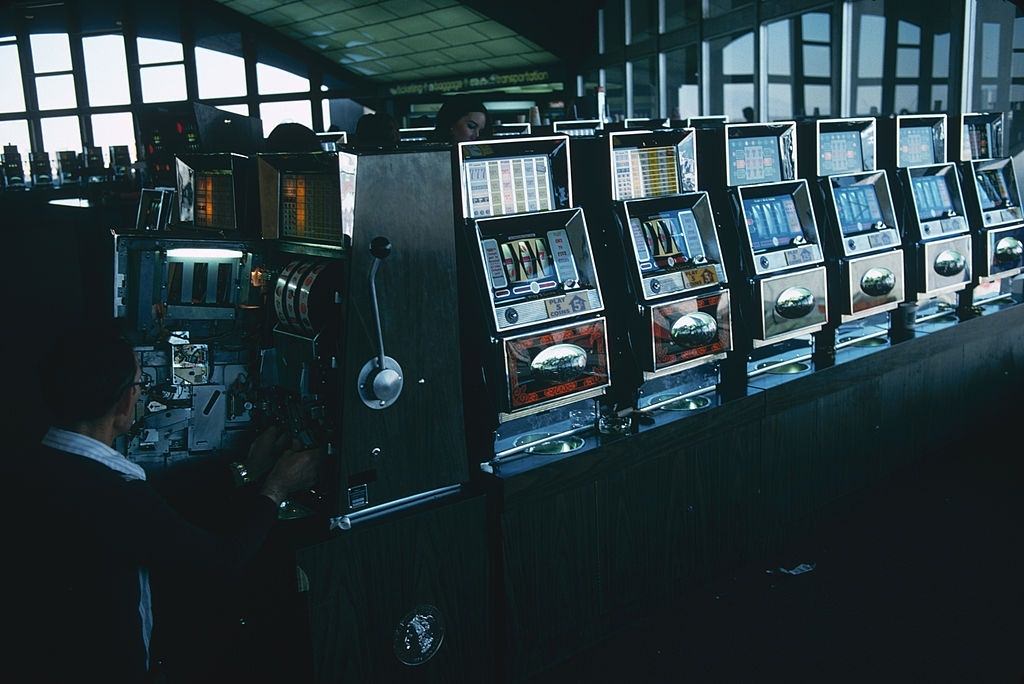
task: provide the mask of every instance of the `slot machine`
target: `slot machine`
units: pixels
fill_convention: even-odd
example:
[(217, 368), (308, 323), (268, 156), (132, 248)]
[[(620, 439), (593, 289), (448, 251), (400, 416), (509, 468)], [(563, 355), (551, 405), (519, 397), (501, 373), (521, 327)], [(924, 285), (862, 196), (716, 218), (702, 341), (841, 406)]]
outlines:
[(568, 136), (554, 136), (459, 143), (457, 156), (462, 243), (460, 263), (467, 314), (463, 323), (463, 346), (468, 368), (478, 368), (485, 386), (469, 389), (480, 397), (478, 401), (467, 395), (467, 427), (477, 429), (469, 438), (472, 450), (484, 456), (483, 467), (519, 456), (569, 453), (584, 448), (597, 420), (596, 400), (605, 394), (610, 384), (607, 328), (602, 293), (583, 210), (573, 204)]
[(686, 127), (698, 129), (703, 128), (711, 128), (722, 127), (730, 122), (727, 115), (707, 115), (707, 116), (688, 117), (684, 122)]
[(8, 190), (21, 189), (26, 189), (25, 174), (22, 158), (16, 145), (5, 145), (3, 149), (2, 161), (3, 177), (3, 187)]
[(257, 194), (255, 161), (252, 157), (234, 153), (195, 153), (176, 156), (174, 162), (178, 207), (177, 222), (181, 228), (211, 231), (224, 231), (234, 234), (254, 236), (259, 234), (259, 207)]
[[(972, 283), (961, 292), (962, 308), (985, 314), (1016, 302), (1012, 282), (1024, 266), (1024, 215), (1013, 163), (1008, 153), (1003, 133), (1005, 128), (1003, 112), (979, 114), (963, 114), (954, 118), (950, 136), (951, 148), (958, 153), (957, 163), (960, 170), (969, 222), (973, 238), (974, 276)], [(955, 130), (960, 134), (958, 139), (953, 134)]]
[(130, 181), (132, 178), (132, 164), (129, 151), (128, 146), (124, 145), (109, 146), (108, 153), (110, 161), (109, 172), (111, 181), (118, 182)]
[(493, 127), (492, 134), (494, 138), (521, 136), (529, 136), (533, 134), (532, 125), (527, 122), (522, 123), (505, 123), (497, 124)]
[(100, 183), (107, 180), (107, 170), (100, 147), (90, 145), (86, 145), (80, 155), (80, 161), (81, 177), (88, 183)]
[(426, 142), (430, 140), (434, 130), (434, 127), (410, 127), (399, 129), (400, 143), (411, 143)]
[[(348, 529), (379, 516), (454, 491), (467, 479), (468, 468), (462, 412), (453, 206), (437, 199), (452, 197), (451, 153), (447, 150), (428, 152), (340, 152), (260, 154), (258, 158), (263, 238), (268, 247), (263, 279), (274, 284), (271, 346), (263, 352), (261, 382), (277, 415), (300, 415), (305, 423), (320, 423), (330, 438), (331, 450), (340, 453), (323, 495), (334, 529)], [(305, 317), (306, 304), (317, 301), (330, 312), (319, 325)]]
[(718, 404), (719, 363), (732, 348), (730, 296), (714, 216), (707, 193), (697, 190), (696, 132), (692, 129), (613, 131), (594, 139), (572, 139), (576, 195), (590, 218), (592, 231), (599, 236), (598, 267), (605, 283), (610, 335), (613, 347), (611, 400), (642, 412), (655, 410), (692, 411)]
[(763, 387), (782, 382), (812, 370), (816, 364), (814, 337), (828, 321), (827, 278), (824, 257), (807, 180), (797, 178), (796, 124), (791, 121), (764, 124), (735, 124), (697, 129), (702, 167), (700, 186), (708, 191), (717, 213), (727, 271), (733, 275), (730, 290), (733, 297), (733, 339), (736, 352), (723, 370), (723, 380), (733, 392), (744, 382), (749, 387)]
[(81, 169), (78, 155), (75, 151), (69, 150), (57, 151), (57, 174), (60, 185), (77, 182), (80, 180)]
[(878, 158), (881, 166), (895, 175), (892, 189), (898, 212), (904, 246), (907, 300), (895, 318), (894, 336), (903, 337), (948, 326), (957, 323), (957, 293), (969, 286), (972, 276), (972, 245), (960, 181), (955, 164), (946, 161), (946, 132), (947, 118), (945, 114), (905, 115), (878, 118)]
[(801, 171), (813, 186), (812, 197), (821, 229), (829, 279), (829, 301), (830, 321), (818, 336), (818, 347), (834, 349), (840, 361), (846, 356), (885, 346), (890, 342), (891, 313), (905, 298), (904, 258), (898, 223), (886, 171), (875, 169), (875, 122), (873, 118), (809, 120), (798, 125), (798, 143)]
[(52, 170), (48, 152), (29, 153), (30, 167), (30, 172), (33, 186), (37, 187), (44, 186), (53, 186)]
[(316, 136), (320, 143), (320, 146), (323, 151), (332, 152), (342, 150), (348, 143), (348, 134), (344, 131), (329, 131), (327, 132), (317, 132)]
[(552, 127), (553, 132), (557, 134), (563, 134), (572, 137), (591, 137), (604, 128), (603, 122), (598, 119), (563, 120), (553, 122)]

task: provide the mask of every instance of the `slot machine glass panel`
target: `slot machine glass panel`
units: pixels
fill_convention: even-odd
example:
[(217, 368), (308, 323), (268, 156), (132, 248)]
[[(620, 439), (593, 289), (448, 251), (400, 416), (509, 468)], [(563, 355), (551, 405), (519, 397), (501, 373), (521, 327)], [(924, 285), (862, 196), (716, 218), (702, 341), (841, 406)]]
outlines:
[(460, 143), (458, 147), (463, 218), (470, 219), (570, 208), (572, 204), (568, 137), (564, 136), (517, 138)]
[(801, 180), (779, 184), (739, 187), (740, 219), (752, 259), (754, 274), (762, 275), (822, 262), (820, 242), (806, 181)]
[(697, 189), (696, 136), (692, 129), (678, 129), (673, 131), (641, 132), (616, 132), (609, 135), (613, 200), (620, 201), (692, 192)]

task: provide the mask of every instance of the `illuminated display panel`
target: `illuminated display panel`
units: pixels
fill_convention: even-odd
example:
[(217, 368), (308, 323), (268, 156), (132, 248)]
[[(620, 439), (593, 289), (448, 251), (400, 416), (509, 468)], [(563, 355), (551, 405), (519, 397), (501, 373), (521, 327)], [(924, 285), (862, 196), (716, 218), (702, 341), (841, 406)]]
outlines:
[(986, 211), (1006, 208), (1016, 204), (1010, 192), (1011, 184), (1007, 182), (1006, 174), (1011, 167), (1005, 166), (1001, 168), (978, 170), (976, 174), (976, 181), (982, 210)]
[(732, 138), (728, 140), (729, 164), (732, 183), (738, 185), (752, 183), (780, 182), (781, 178), (779, 139), (773, 136), (746, 138)]
[(694, 259), (699, 256), (705, 256), (697, 222), (691, 210), (660, 212), (644, 217), (634, 217), (629, 220), (637, 252), (637, 257), (645, 276), (654, 274), (678, 271), (694, 266)]
[(858, 131), (842, 131), (840, 132), (824, 132), (820, 134), (819, 147), (819, 167), (820, 175), (828, 175), (854, 172), (863, 170), (861, 135)]
[(914, 177), (912, 186), (918, 213), (918, 218), (923, 221), (946, 216), (955, 211), (947, 184), (944, 176), (933, 176)]
[(778, 196), (743, 199), (748, 234), (752, 248), (755, 253), (791, 245), (798, 238), (804, 237), (793, 197), (788, 194)]
[(613, 155), (614, 191), (616, 200), (654, 197), (679, 193), (679, 184), (676, 148), (669, 146), (660, 147), (615, 149)]
[(834, 188), (834, 197), (841, 231), (844, 236), (848, 236), (871, 230), (884, 221), (875, 186), (870, 184)]
[(233, 175), (229, 172), (197, 172), (195, 176), (194, 191), (194, 224), (197, 228), (224, 229), (232, 230), (236, 228), (233, 192)]
[(926, 165), (936, 163), (933, 141), (933, 128), (928, 126), (904, 128), (900, 130), (899, 165), (904, 166)]
[(529, 212), (546, 211), (554, 208), (554, 198), (548, 157), (544, 155), (465, 161), (464, 166), (471, 217), (475, 218)]
[(280, 237), (323, 242), (340, 243), (342, 238), (340, 189), (337, 176), (326, 174), (290, 174), (286, 173), (281, 175), (280, 213)]

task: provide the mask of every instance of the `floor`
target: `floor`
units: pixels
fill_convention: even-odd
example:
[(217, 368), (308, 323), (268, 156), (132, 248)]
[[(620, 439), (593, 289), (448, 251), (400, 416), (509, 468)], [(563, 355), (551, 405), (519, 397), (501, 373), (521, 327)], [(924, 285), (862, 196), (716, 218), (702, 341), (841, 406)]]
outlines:
[(694, 591), (685, 610), (653, 617), (642, 627), (620, 634), (537, 678), (536, 682), (934, 682), (1024, 682), (1024, 457), (1018, 443), (994, 453), (958, 454), (917, 464), (827, 513), (811, 535), (796, 540), (773, 561), (742, 570), (722, 580)]

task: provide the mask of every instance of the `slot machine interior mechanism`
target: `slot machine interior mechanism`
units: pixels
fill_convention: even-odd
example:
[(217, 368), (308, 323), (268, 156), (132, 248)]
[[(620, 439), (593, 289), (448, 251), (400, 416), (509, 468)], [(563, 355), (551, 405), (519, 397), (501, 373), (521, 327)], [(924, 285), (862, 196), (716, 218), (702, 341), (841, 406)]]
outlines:
[(732, 348), (730, 296), (715, 221), (707, 193), (698, 191), (695, 130), (683, 128), (674, 130), (614, 131), (600, 138), (572, 140), (577, 196), (591, 218), (592, 230), (601, 232), (598, 266), (606, 286), (610, 335), (615, 352), (612, 357), (612, 401), (645, 411), (661, 408), (676, 411), (691, 411), (718, 404), (719, 363)]
[(53, 185), (52, 171), (50, 162), (49, 153), (45, 152), (30, 153), (29, 157), (30, 161), (30, 169), (32, 185), (36, 187)]
[(572, 137), (592, 137), (596, 135), (598, 131), (603, 129), (604, 125), (602, 121), (598, 119), (580, 119), (576, 120), (563, 120), (553, 122), (552, 127), (555, 134), (563, 134)]
[(1024, 217), (1019, 190), (1012, 160), (1005, 147), (1003, 113), (963, 114), (953, 120), (960, 123), (954, 127), (960, 131), (962, 143), (952, 147), (960, 151), (958, 165), (962, 171), (963, 189), (973, 241), (974, 263), (974, 278), (972, 284), (961, 293), (961, 308), (976, 313), (988, 313), (1018, 302), (1020, 298), (1014, 291), (1012, 281), (1024, 268)]
[(257, 339), (262, 319), (260, 289), (252, 287), (250, 274), (259, 261), (250, 242), (175, 237), (168, 233), (156, 237), (150, 234), (114, 234), (115, 316), (127, 321), (147, 385), (136, 409), (136, 419), (130, 436), (119, 445), (129, 459), (157, 467), (192, 456), (239, 447), (242, 434), (251, 423), (256, 391), (249, 341)]
[(57, 151), (57, 174), (60, 185), (79, 182), (81, 177), (81, 167), (78, 154), (72, 150)]
[(722, 231), (727, 270), (733, 273), (732, 291), (736, 324), (734, 340), (738, 354), (731, 358), (741, 359), (727, 368), (730, 378), (722, 378), (738, 390), (741, 377), (759, 379), (747, 383), (755, 387), (776, 383), (810, 370), (814, 364), (814, 336), (827, 322), (827, 280), (821, 243), (806, 179), (797, 179), (796, 124), (790, 121), (767, 124), (727, 124), (721, 128), (697, 129), (702, 161), (701, 185), (711, 193), (713, 203), (722, 216), (720, 225), (732, 227)]
[(960, 180), (955, 164), (946, 162), (946, 114), (928, 114), (878, 118), (878, 157), (899, 179), (893, 188), (903, 234), (907, 297), (892, 333), (902, 337), (956, 324), (957, 293), (968, 287), (972, 277), (972, 244)]
[(80, 156), (81, 175), (85, 182), (90, 183), (101, 183), (107, 181), (107, 169), (103, 157), (101, 148), (91, 145), (85, 145)]
[(3, 149), (2, 161), (3, 169), (3, 187), (6, 189), (23, 189), (26, 187), (25, 178), (25, 172), (21, 156), (16, 145), (5, 145)]
[(485, 426), (483, 433), (470, 436), (471, 448), (480, 450), (492, 464), (515, 456), (569, 453), (585, 446), (584, 433), (593, 430), (597, 417), (596, 399), (606, 392), (610, 382), (608, 347), (604, 306), (584, 213), (572, 205), (568, 137), (558, 136), (462, 143), (457, 147), (465, 246), (463, 275), (472, 280), (463, 289), (477, 292), (476, 316), (464, 316), (465, 347), (477, 353), (490, 403), (489, 410), (467, 399), (467, 409), (488, 413), (471, 417), (466, 427)]
[(828, 268), (830, 321), (817, 337), (817, 346), (824, 355), (830, 347), (843, 358), (886, 346), (890, 341), (891, 314), (905, 298), (904, 258), (898, 223), (886, 171), (876, 170), (875, 157), (876, 122), (873, 118), (817, 119), (801, 123), (798, 127), (801, 172), (810, 182)]
[(176, 178), (176, 189), (178, 208), (176, 219), (177, 228), (220, 233), (225, 235), (252, 236), (259, 228), (259, 216), (256, 185), (257, 181), (253, 158), (233, 153), (206, 153), (180, 156), (175, 158)]

